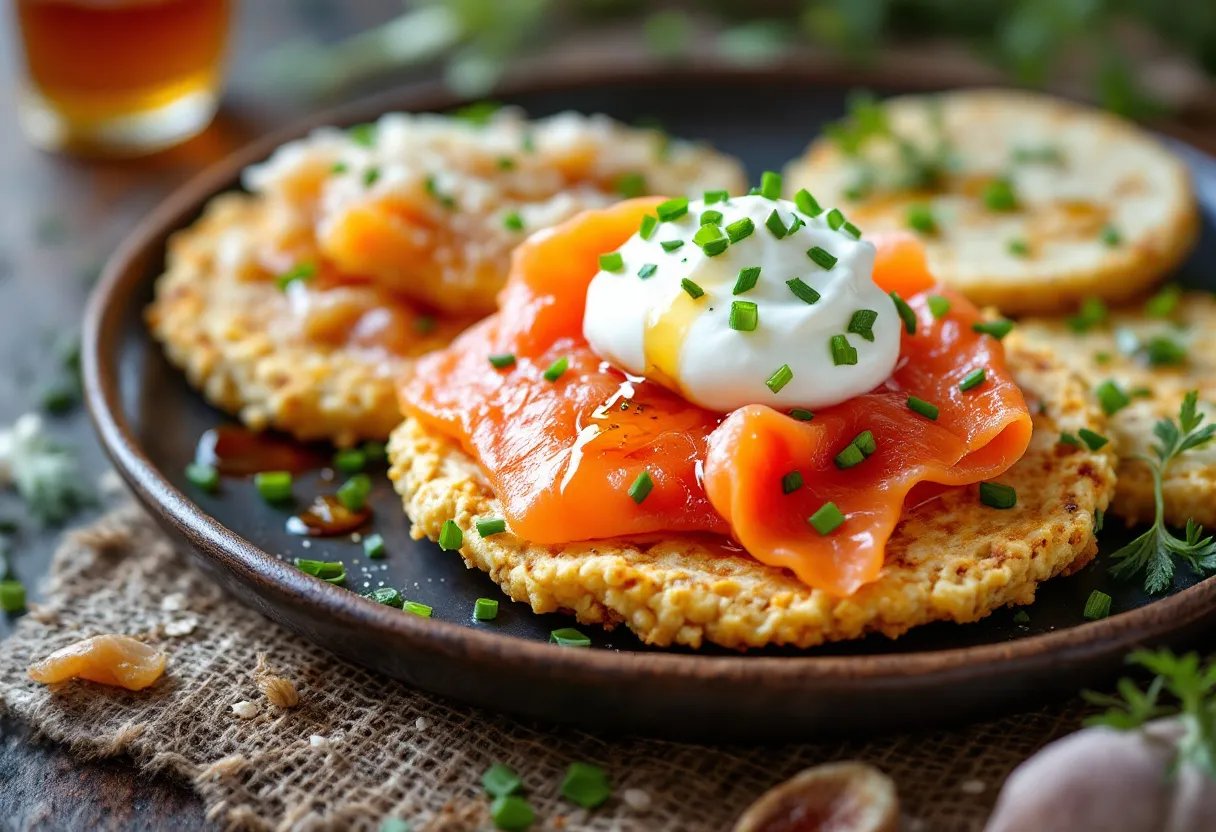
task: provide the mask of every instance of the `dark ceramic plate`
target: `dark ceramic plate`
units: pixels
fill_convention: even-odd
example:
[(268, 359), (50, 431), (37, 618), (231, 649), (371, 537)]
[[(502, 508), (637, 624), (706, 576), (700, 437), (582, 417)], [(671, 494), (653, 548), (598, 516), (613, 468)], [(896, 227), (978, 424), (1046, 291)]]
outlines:
[[(1216, 615), (1216, 583), (1181, 574), (1169, 598), (1149, 599), (1132, 587), (1110, 583), (1101, 558), (1081, 573), (1044, 585), (1023, 626), (1005, 609), (973, 625), (935, 624), (893, 641), (879, 637), (807, 651), (775, 649), (736, 654), (710, 648), (699, 651), (647, 649), (623, 628), (611, 633), (585, 626), (595, 645), (587, 651), (546, 644), (551, 629), (576, 624), (566, 615), (533, 615), (526, 606), (503, 601), (498, 619), (482, 625), (470, 616), (476, 597), (503, 597), (489, 579), (431, 543), (411, 541), (400, 504), (380, 471), (373, 497), (375, 530), (383, 535), (390, 555), (382, 561), (367, 561), (359, 545), (345, 538), (312, 541), (310, 547), (283, 528), (288, 514), (263, 504), (249, 482), (228, 480), (218, 496), (200, 495), (182, 475), (202, 432), (227, 420), (192, 391), (147, 336), (139, 316), (162, 264), (165, 236), (191, 222), (211, 195), (236, 186), (239, 170), (317, 123), (357, 124), (390, 109), (442, 109), (457, 103), (435, 88), (413, 87), (317, 118), (238, 153), (189, 184), (156, 211), (111, 260), (89, 311), (85, 337), (85, 363), (89, 405), (102, 440), (123, 476), (167, 529), (190, 546), (226, 587), (263, 613), (341, 655), (422, 688), (494, 708), (580, 723), (705, 739), (797, 737), (962, 720), (1028, 705), (1034, 698), (1074, 692), (1113, 673), (1128, 650), (1138, 644), (1184, 640)], [(707, 141), (745, 160), (753, 179), (799, 154), (824, 123), (843, 114), (847, 86), (812, 74), (735, 71), (707, 75), (615, 76), (526, 86), (500, 96), (538, 116), (565, 109), (607, 113), (629, 122), (656, 117), (676, 136)], [(1199, 185), (1205, 215), (1204, 242), (1181, 275), (1184, 282), (1216, 289), (1216, 160), (1178, 141)], [(286, 561), (300, 557), (345, 561), (352, 589), (392, 586), (435, 609), (429, 620), (365, 601), (354, 593), (303, 575)], [(1085, 622), (1080, 612), (1095, 587), (1112, 594), (1117, 615), (1099, 622)], [(301, 501), (333, 486), (310, 474), (296, 488)], [(1113, 525), (1101, 536), (1104, 553), (1120, 546), (1130, 534)], [(714, 106), (704, 105), (708, 89), (715, 90)]]

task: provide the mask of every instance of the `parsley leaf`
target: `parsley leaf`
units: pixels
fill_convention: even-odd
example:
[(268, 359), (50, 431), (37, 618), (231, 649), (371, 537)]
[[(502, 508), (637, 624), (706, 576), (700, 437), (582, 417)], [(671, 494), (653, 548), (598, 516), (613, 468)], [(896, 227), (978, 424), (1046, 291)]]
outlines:
[(1169, 464), (1185, 452), (1207, 444), (1216, 434), (1216, 424), (1201, 425), (1205, 417), (1197, 409), (1197, 390), (1187, 393), (1180, 408), (1178, 421), (1167, 419), (1158, 420), (1153, 430), (1158, 442), (1153, 447), (1153, 456), (1142, 454), (1136, 456), (1149, 466), (1153, 477), (1156, 507), (1155, 522), (1148, 531), (1109, 557), (1116, 562), (1110, 571), (1118, 579), (1129, 580), (1143, 572), (1145, 591), (1151, 594), (1160, 593), (1172, 585), (1177, 559), (1184, 560), (1198, 573), (1216, 570), (1216, 542), (1211, 535), (1203, 537), (1203, 527), (1189, 520), (1183, 538), (1176, 537), (1164, 525), (1163, 478)]

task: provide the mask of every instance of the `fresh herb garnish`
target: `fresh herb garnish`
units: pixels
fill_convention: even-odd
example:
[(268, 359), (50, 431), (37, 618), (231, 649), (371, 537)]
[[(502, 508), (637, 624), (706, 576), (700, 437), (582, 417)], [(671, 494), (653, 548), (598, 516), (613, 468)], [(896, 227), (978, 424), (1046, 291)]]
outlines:
[(438, 544), (442, 550), (447, 551), (457, 550), (461, 548), (463, 544), (463, 530), (451, 519), (447, 519), (443, 524), (437, 539)]
[(605, 803), (611, 795), (611, 788), (605, 771), (601, 768), (585, 762), (573, 762), (568, 768), (560, 788), (563, 797), (586, 809), (593, 809)]
[(793, 373), (788, 364), (784, 364), (771, 374), (765, 383), (772, 393), (777, 394), (793, 379)]
[(785, 282), (794, 295), (807, 304), (813, 304), (820, 300), (821, 296), (815, 289), (807, 284), (801, 278), (793, 278)]

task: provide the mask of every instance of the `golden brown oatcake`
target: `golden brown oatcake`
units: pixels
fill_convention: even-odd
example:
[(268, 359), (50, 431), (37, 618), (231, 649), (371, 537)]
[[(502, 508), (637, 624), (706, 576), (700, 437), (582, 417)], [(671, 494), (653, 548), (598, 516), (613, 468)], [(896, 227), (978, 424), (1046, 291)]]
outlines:
[(154, 300), (147, 311), (148, 325), (170, 359), (213, 404), (237, 415), (254, 430), (273, 427), (305, 440), (328, 439), (345, 446), (365, 438), (383, 439), (400, 419), (394, 384), (415, 355), (443, 346), (467, 321), (437, 321), (432, 331), (419, 333), (415, 311), (367, 288), (345, 287), (319, 289), (301, 282), (286, 293), (245, 254), (252, 242), (272, 233), (276, 220), (267, 204), (242, 195), (230, 194), (214, 199), (199, 222), (170, 239), (166, 272), (157, 281)]
[[(1079, 372), (1092, 389), (1110, 378), (1130, 397), (1132, 403), (1109, 418), (1110, 433), (1119, 454), (1118, 486), (1112, 510), (1129, 523), (1152, 520), (1155, 510), (1152, 476), (1147, 466), (1132, 457), (1150, 452), (1154, 441), (1153, 426), (1159, 418), (1176, 418), (1186, 392), (1198, 390), (1201, 410), (1211, 420), (1216, 414), (1216, 301), (1208, 293), (1193, 292), (1184, 294), (1168, 319), (1150, 317), (1139, 307), (1112, 311), (1109, 322), (1076, 334), (1065, 319), (1026, 319), (1019, 324), (1025, 338), (1053, 349)], [(1170, 465), (1163, 483), (1167, 522), (1183, 527), (1190, 518), (1206, 526), (1216, 524), (1216, 442), (1188, 452)], [(1150, 365), (1145, 347), (1155, 338), (1162, 338), (1185, 349), (1185, 360), (1177, 365)]]
[[(892, 181), (899, 153), (891, 141), (870, 141), (862, 153), (875, 164), (877, 186), (864, 198), (851, 202), (845, 195), (858, 181), (860, 168), (828, 138), (820, 138), (786, 170), (791, 188), (807, 187), (825, 207), (837, 206), (866, 232), (906, 228), (909, 205), (929, 205), (938, 224), (937, 234), (922, 234), (932, 274), (980, 305), (994, 305), (1007, 313), (1057, 313), (1089, 295), (1121, 300), (1147, 289), (1180, 262), (1192, 248), (1200, 223), (1186, 168), (1159, 140), (1132, 124), (1107, 113), (1040, 94), (988, 89), (892, 98), (882, 104), (895, 134), (924, 149), (936, 147), (941, 135), (952, 149), (953, 169), (934, 190), (910, 191)], [(1009, 177), (1018, 204), (1014, 211), (995, 211), (986, 207), (985, 188), (997, 177)], [(1103, 231), (1108, 225), (1119, 234), (1117, 246), (1104, 241)], [(1025, 254), (1010, 249), (1015, 240), (1026, 244)]]
[(1047, 352), (1029, 347), (1014, 334), (1007, 339), (1011, 369), (1026, 393), (1036, 424), (1029, 453), (998, 481), (1015, 487), (1019, 505), (1005, 512), (981, 505), (975, 487), (956, 490), (907, 514), (891, 539), (882, 577), (845, 600), (808, 588), (789, 573), (707, 543), (704, 538), (674, 535), (658, 543), (620, 539), (551, 546), (534, 545), (507, 532), (483, 539), (474, 530), (477, 519), (501, 516), (501, 508), (474, 461), (454, 443), (408, 419), (390, 437), (390, 475), (412, 521), (414, 536), (436, 538), (445, 520), (454, 520), (465, 534), (460, 552), (469, 566), (485, 570), (515, 600), (526, 602), (538, 613), (569, 610), (583, 623), (625, 624), (648, 644), (700, 646), (704, 640), (739, 649), (779, 643), (806, 647), (878, 631), (894, 638), (916, 625), (938, 620), (973, 622), (1005, 604), (1030, 604), (1038, 582), (1083, 566), (1097, 553), (1092, 529), (1096, 510), (1105, 510), (1114, 488), (1113, 454), (1056, 445), (1060, 430), (1105, 429), (1105, 421), (1079, 381)]

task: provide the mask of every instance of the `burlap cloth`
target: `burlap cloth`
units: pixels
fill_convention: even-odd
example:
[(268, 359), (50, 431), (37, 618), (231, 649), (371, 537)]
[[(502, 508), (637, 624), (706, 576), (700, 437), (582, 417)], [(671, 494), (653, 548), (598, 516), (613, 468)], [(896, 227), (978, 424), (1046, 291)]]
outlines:
[[(217, 826), (262, 829), (376, 829), (386, 816), (407, 819), (415, 830), (489, 829), (488, 808), (479, 777), (493, 762), (505, 762), (521, 773), (538, 816), (537, 829), (640, 829), (727, 830), (740, 812), (764, 790), (808, 765), (856, 757), (881, 767), (898, 782), (907, 830), (966, 832), (980, 830), (1006, 774), (1041, 745), (1078, 727), (1082, 706), (1076, 702), (958, 730), (855, 741), (762, 748), (715, 748), (603, 736), (529, 723), (430, 696), (341, 661), (224, 595), (132, 505), (67, 536), (53, 562), (46, 605), (27, 615), (0, 651), (0, 700), (13, 714), (86, 758), (127, 754), (143, 769), (168, 773), (193, 784)], [(69, 683), (51, 690), (26, 679), (29, 662), (83, 637), (110, 632), (138, 635), (157, 642), (171, 655), (166, 675), (148, 691), (133, 693), (86, 683)], [(608, 769), (615, 791), (609, 803), (592, 813), (578, 808), (557, 795), (564, 768), (574, 760), (590, 761)], [(271, 672), (293, 681), (300, 695), (297, 707), (280, 710), (262, 695), (254, 679), (261, 654)], [(254, 702), (258, 715), (245, 720), (233, 714), (233, 703)]]

